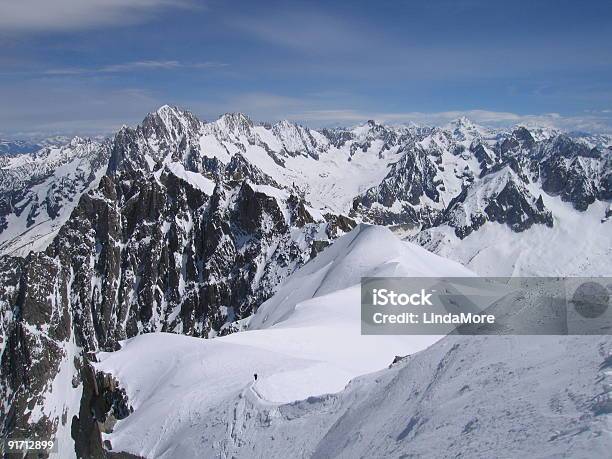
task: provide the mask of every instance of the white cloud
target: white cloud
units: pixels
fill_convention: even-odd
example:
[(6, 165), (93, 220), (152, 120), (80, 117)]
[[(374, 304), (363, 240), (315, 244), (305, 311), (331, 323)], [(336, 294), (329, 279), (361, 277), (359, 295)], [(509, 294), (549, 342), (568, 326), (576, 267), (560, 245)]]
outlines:
[(173, 8), (185, 8), (194, 6), (191, 0), (5, 0), (0, 3), (0, 29), (4, 32), (28, 32), (80, 30), (98, 27), (121, 25), (138, 23), (147, 21), (160, 12)]
[(255, 20), (250, 17), (236, 17), (229, 23), (234, 27), (260, 40), (274, 45), (302, 51), (313, 52), (318, 54), (341, 51), (343, 52), (363, 50), (366, 45), (370, 50), (374, 46), (372, 34), (362, 28), (357, 29), (346, 21), (312, 8), (305, 9), (286, 6), (281, 7), (272, 15), (266, 15)]
[(115, 73), (130, 72), (142, 70), (164, 70), (187, 69), (199, 69), (223, 67), (228, 64), (216, 62), (198, 62), (192, 63), (173, 60), (143, 60), (141, 61), (134, 61), (125, 63), (113, 64), (95, 68), (73, 67), (50, 69), (43, 72), (44, 75), (53, 76), (60, 76), (81, 75), (107, 73)]

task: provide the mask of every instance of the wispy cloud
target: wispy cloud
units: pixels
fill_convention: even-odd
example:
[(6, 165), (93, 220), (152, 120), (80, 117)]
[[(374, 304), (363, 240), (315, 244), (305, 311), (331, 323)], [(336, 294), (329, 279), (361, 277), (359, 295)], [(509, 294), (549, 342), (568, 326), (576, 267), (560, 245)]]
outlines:
[(73, 67), (49, 69), (42, 72), (43, 75), (51, 76), (90, 75), (109, 73), (114, 73), (133, 72), (151, 70), (178, 70), (195, 69), (218, 68), (227, 66), (227, 64), (218, 62), (184, 62), (173, 60), (142, 60), (116, 64), (112, 64), (95, 68)]
[(244, 33), (274, 46), (307, 52), (313, 52), (318, 55), (330, 53), (359, 53), (373, 49), (378, 41), (376, 31), (365, 30), (363, 24), (359, 28), (342, 18), (314, 8), (297, 8), (293, 5), (287, 3), (272, 15), (263, 16), (254, 21), (252, 17), (237, 16), (230, 21), (230, 25)]
[(156, 15), (166, 10), (178, 8), (192, 8), (198, 6), (191, 0), (23, 0), (17, 1), (0, 1), (0, 29), (4, 32), (33, 32), (82, 30), (99, 27), (114, 26), (146, 22)]

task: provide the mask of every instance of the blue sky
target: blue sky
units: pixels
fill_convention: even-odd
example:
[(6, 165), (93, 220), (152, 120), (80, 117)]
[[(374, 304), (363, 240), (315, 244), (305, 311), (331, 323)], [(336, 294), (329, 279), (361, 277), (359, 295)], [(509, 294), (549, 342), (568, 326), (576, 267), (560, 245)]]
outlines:
[(207, 120), (229, 111), (243, 111), (256, 120), (272, 121), (285, 118), (313, 126), (354, 124), (370, 118), (393, 123), (410, 122), (443, 123), (462, 114), (484, 124), (545, 123), (568, 129), (612, 131), (612, 1), (487, 1), (483, 0), (267, 2), (244, 1), (144, 0), (22, 0), (0, 2), (0, 134), (18, 136), (57, 133), (105, 133), (140, 121), (146, 113), (166, 103), (182, 106)]

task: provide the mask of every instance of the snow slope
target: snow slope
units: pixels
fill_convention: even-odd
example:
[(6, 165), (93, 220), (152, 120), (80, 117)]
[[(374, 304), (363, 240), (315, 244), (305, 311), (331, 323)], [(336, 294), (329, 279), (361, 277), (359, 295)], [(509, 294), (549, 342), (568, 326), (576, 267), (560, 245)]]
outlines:
[(394, 369), (367, 376), (353, 383), (338, 399), (339, 407), (332, 416), (336, 421), (322, 437), (312, 442), (312, 457), (552, 457), (595, 458), (609, 457), (612, 446), (611, 397), (610, 390), (612, 379), (612, 338), (590, 336), (532, 337), (493, 337), (448, 337), (423, 352), (409, 358)]
[[(340, 458), (373, 457), (379, 458), (538, 457), (606, 458), (612, 448), (612, 393), (612, 339), (608, 337), (510, 337), (506, 336), (472, 337), (450, 336), (386, 370), (356, 379), (341, 393), (288, 404), (272, 406), (263, 402), (247, 389), (232, 403), (208, 415), (212, 421), (203, 436), (203, 456), (247, 458)], [(229, 429), (215, 422), (230, 419)]]
[(275, 296), (262, 305), (249, 324), (250, 330), (211, 340), (204, 340), (168, 334), (148, 334), (126, 341), (119, 352), (101, 354), (97, 369), (114, 374), (126, 389), (135, 412), (118, 423), (114, 432), (109, 435), (114, 450), (121, 450), (148, 457), (198, 457), (206, 440), (202, 435), (211, 421), (208, 414), (238, 397), (253, 382), (253, 372), (258, 374), (258, 380), (249, 390), (267, 404), (287, 403), (342, 390), (349, 381), (357, 376), (384, 368), (398, 355), (410, 354), (423, 349), (439, 338), (430, 336), (361, 336), (360, 331), (360, 298), (359, 281), (362, 276), (389, 275), (438, 276), (468, 276), (472, 274), (458, 264), (442, 259), (414, 245), (401, 242), (386, 228), (360, 225), (328, 248), (313, 261), (288, 278)]
[[(281, 340), (264, 348), (263, 343), (248, 337), (257, 332), (238, 333), (245, 341), (230, 343), (225, 338), (205, 341), (181, 336), (158, 334), (144, 335), (128, 341), (120, 352), (105, 355), (97, 368), (113, 372), (125, 386), (136, 411), (120, 423), (109, 437), (115, 451), (124, 450), (147, 457), (298, 458), (410, 457), (548, 457), (607, 458), (612, 447), (612, 339), (608, 336), (576, 336), (546, 337), (528, 336), (446, 337), (425, 350), (412, 355), (390, 368), (356, 378), (343, 391), (294, 401), (269, 400), (269, 396), (285, 397), (282, 387), (320, 387), (320, 378), (330, 384), (335, 365), (291, 356), (292, 337), (310, 332), (297, 326)], [(319, 359), (335, 359), (335, 346), (356, 346), (348, 358), (358, 360), (362, 351), (357, 338), (346, 344), (347, 336), (341, 336), (319, 355)], [(322, 340), (318, 327), (310, 327), (311, 339)], [(261, 376), (255, 384), (251, 378), (254, 366)], [(386, 347), (378, 346), (382, 365)], [(284, 322), (258, 332), (269, 333)], [(273, 333), (266, 336), (275, 342)]]
[(446, 225), (426, 230), (413, 239), (427, 249), (444, 257), (457, 261), (482, 276), (596, 276), (612, 276), (612, 220), (603, 218), (609, 208), (609, 203), (596, 201), (584, 212), (576, 211), (570, 203), (564, 202), (559, 198), (542, 193), (545, 206), (552, 211), (554, 222), (552, 228), (542, 225), (535, 225), (527, 230), (517, 234), (504, 224), (490, 222), (463, 239), (459, 239), (452, 228)]
[[(541, 274), (602, 275), (610, 272), (610, 151), (590, 151), (610, 144), (604, 139), (574, 143), (567, 136), (541, 131), (531, 134), (524, 129), (503, 133), (484, 129), (462, 118), (446, 129), (407, 127), (388, 128), (372, 121), (354, 128), (316, 131), (286, 122), (257, 125), (242, 114), (228, 114), (211, 123), (203, 123), (189, 113), (165, 105), (135, 129), (124, 128), (100, 152), (93, 142), (75, 139), (69, 146), (48, 148), (34, 155), (0, 156), (0, 253), (20, 255), (47, 247), (84, 192), (102, 204), (102, 189), (93, 191), (104, 173), (121, 196), (138, 196), (138, 206), (126, 205), (118, 221), (128, 230), (143, 206), (152, 212), (128, 243), (103, 211), (82, 221), (100, 219), (104, 244), (86, 245), (92, 260), (119, 260), (101, 253), (130, 253), (130, 269), (104, 267), (104, 276), (85, 276), (75, 284), (66, 278), (59, 292), (70, 291), (73, 302), (54, 302), (65, 310), (78, 311), (69, 325), (74, 334), (92, 336), (90, 351), (102, 343), (145, 331), (166, 329), (182, 333), (202, 333), (212, 319), (233, 320), (236, 310), (219, 303), (219, 292), (242, 293), (241, 275), (253, 273), (251, 301), (242, 318), (279, 286), (280, 291), (249, 320), (248, 331), (207, 342), (166, 335), (151, 335), (126, 342), (123, 351), (105, 356), (99, 367), (120, 375), (137, 410), (110, 435), (114, 446), (148, 456), (192, 456), (209, 446), (208, 455), (247, 456), (242, 445), (258, 449), (259, 457), (280, 444), (276, 456), (287, 457), (290, 440), (314, 453), (316, 440), (287, 433), (296, 427), (280, 427), (288, 442), (265, 443), (269, 430), (247, 441), (251, 431), (240, 430), (255, 417), (265, 428), (280, 411), (302, 410), (323, 430), (329, 419), (303, 407), (311, 403), (317, 412), (342, 398), (320, 395), (339, 392), (353, 377), (384, 368), (396, 354), (414, 353), (436, 341), (438, 337), (362, 337), (359, 333), (359, 277), (366, 275), (467, 275), (462, 268), (393, 238), (387, 229), (360, 227), (280, 286), (279, 282), (338, 232), (334, 213), (347, 213), (356, 220), (396, 225), (407, 235), (440, 224), (418, 235), (420, 244), (484, 274), (524, 275)], [(510, 201), (498, 206), (496, 218), (515, 216), (523, 201), (529, 204), (546, 188), (588, 211), (580, 213), (558, 198), (542, 196), (556, 223), (551, 230), (541, 223), (516, 233), (490, 219), (478, 228), (474, 216), (516, 177), (525, 183)], [(106, 322), (121, 333), (111, 334), (106, 326), (88, 328), (78, 316), (98, 319), (95, 304), (104, 304), (107, 298), (130, 298), (129, 312), (137, 317), (152, 317), (151, 328), (126, 328), (127, 321), (115, 321), (123, 309), (121, 299)], [(68, 381), (71, 365), (62, 365), (60, 376), (50, 379), (41, 393), (53, 393), (57, 397), (40, 397), (28, 388), (22, 392), (24, 411), (37, 396), (54, 417), (75, 412), (76, 403), (62, 402), (58, 387)], [(209, 222), (199, 206), (213, 193), (220, 208), (209, 228), (203, 231), (207, 252), (218, 254), (214, 274), (204, 270), (205, 263), (191, 263), (193, 253), (201, 252), (197, 222)], [(475, 232), (462, 240), (456, 237), (442, 211), (466, 188), (465, 220)], [(238, 216), (240, 225), (251, 222), (252, 195), (263, 210), (250, 240), (225, 229), (224, 222)], [(202, 191), (207, 198), (173, 207), (147, 195), (172, 190)], [(43, 295), (46, 267), (38, 283), (29, 278), (22, 297), (35, 306), (60, 297)], [(167, 254), (170, 270), (164, 281), (147, 267), (162, 265)], [(163, 296), (161, 303), (139, 298), (142, 285)], [(116, 296), (114, 289), (123, 278), (136, 295)], [(291, 218), (301, 221), (281, 237), (276, 230)], [(21, 339), (5, 340), (14, 354), (22, 354)], [(20, 378), (30, 363), (6, 367)], [(342, 438), (338, 433), (320, 454), (336, 449)], [(477, 370), (495, 379), (495, 368)], [(568, 185), (553, 179), (568, 172)], [(42, 410), (30, 419), (46, 423)], [(68, 428), (61, 428), (58, 437), (69, 438)], [(107, 284), (110, 295), (94, 293)], [(408, 437), (418, 424), (416, 420), (402, 437)], [(208, 295), (214, 296), (215, 310), (209, 309)], [(260, 375), (256, 385), (250, 385), (254, 371)], [(305, 200), (303, 207), (295, 206), (295, 196)], [(35, 267), (44, 256), (23, 266)], [(555, 359), (555, 371), (566, 371)], [(75, 231), (83, 241), (91, 235)], [(192, 314), (199, 317), (196, 325), (190, 324)], [(514, 358), (493, 346), (500, 356)], [(75, 272), (86, 267), (77, 260)], [(61, 268), (68, 274), (73, 261)], [(224, 189), (218, 181), (233, 182)], [(170, 328), (160, 328), (167, 317)], [(47, 347), (35, 347), (44, 356)], [(164, 221), (154, 218), (162, 210)], [(73, 243), (64, 245), (72, 254)], [(69, 348), (66, 363), (75, 350)], [(514, 173), (501, 173), (508, 166)]]

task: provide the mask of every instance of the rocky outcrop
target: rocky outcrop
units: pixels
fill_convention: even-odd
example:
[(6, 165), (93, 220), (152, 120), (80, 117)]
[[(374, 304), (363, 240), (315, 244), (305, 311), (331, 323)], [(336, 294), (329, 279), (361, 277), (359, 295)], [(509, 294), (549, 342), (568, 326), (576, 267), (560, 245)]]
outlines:
[(457, 237), (463, 239), (489, 221), (508, 225), (513, 231), (520, 232), (525, 230), (536, 224), (553, 225), (553, 218), (551, 212), (545, 208), (543, 201), (541, 197), (536, 198), (529, 192), (520, 179), (510, 168), (507, 167), (498, 172), (487, 176), (482, 185), (472, 185), (464, 188), (461, 194), (449, 204), (448, 208), (441, 217), (437, 224), (447, 224), (453, 228)]
[[(506, 224), (514, 231), (521, 232), (536, 224), (553, 225), (553, 216), (544, 206), (543, 199), (536, 199), (528, 190), (528, 183), (541, 188), (542, 192), (571, 203), (576, 210), (584, 211), (597, 200), (610, 200), (611, 172), (610, 150), (588, 146), (586, 142), (553, 132), (548, 137), (539, 132), (539, 140), (524, 126), (507, 133), (493, 134), (461, 118), (452, 127), (451, 131), (437, 130), (428, 131), (422, 139), (417, 135), (408, 149), (400, 149), (401, 158), (390, 166), (387, 174), (380, 183), (354, 198), (351, 216), (374, 223), (424, 229), (448, 223), (460, 237), (465, 237), (488, 221)], [(504, 186), (492, 190), (490, 185), (509, 173), (512, 177), (511, 181), (504, 180)]]
[(133, 411), (124, 388), (120, 387), (119, 381), (111, 375), (96, 370), (90, 362), (85, 357), (79, 362), (80, 368), (80, 376), (83, 386), (78, 415), (74, 415), (71, 421), (71, 437), (74, 441), (76, 457), (86, 459), (101, 459), (123, 457), (130, 457), (123, 454), (113, 454), (111, 442), (103, 440), (102, 433), (111, 433), (116, 422), (129, 416)]
[(560, 195), (563, 200), (571, 202), (577, 210), (585, 211), (597, 198), (599, 194), (606, 195), (606, 188), (604, 179), (602, 190), (598, 190), (598, 187), (594, 180), (592, 175), (588, 173), (588, 167), (582, 158), (577, 157), (570, 160), (558, 156), (556, 157), (550, 157), (541, 163), (542, 186), (544, 191), (553, 195)]
[[(429, 152), (420, 148), (412, 148), (402, 153), (400, 159), (391, 165), (388, 173), (379, 185), (371, 188), (353, 200), (352, 215), (361, 216), (371, 222), (388, 225), (407, 223), (414, 225), (421, 224), (427, 225), (431, 223), (440, 207), (434, 205), (440, 202), (440, 188), (444, 186), (442, 180), (437, 177), (439, 171), (434, 160), (430, 157)], [(423, 201), (433, 202), (431, 206)]]

